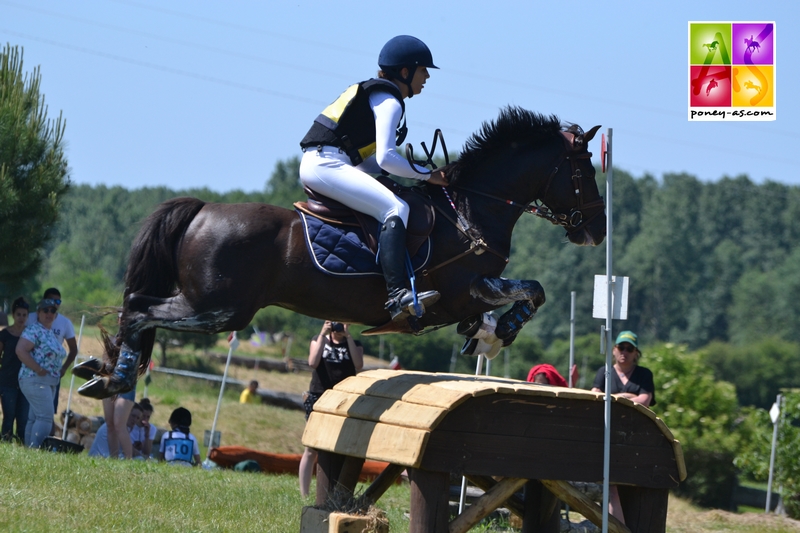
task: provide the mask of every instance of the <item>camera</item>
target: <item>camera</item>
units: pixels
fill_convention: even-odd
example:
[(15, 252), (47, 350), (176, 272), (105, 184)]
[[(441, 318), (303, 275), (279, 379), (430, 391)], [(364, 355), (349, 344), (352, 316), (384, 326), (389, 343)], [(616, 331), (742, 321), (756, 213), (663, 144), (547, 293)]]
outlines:
[(340, 322), (331, 322), (331, 331), (334, 332), (343, 332), (344, 330), (344, 326), (345, 325)]

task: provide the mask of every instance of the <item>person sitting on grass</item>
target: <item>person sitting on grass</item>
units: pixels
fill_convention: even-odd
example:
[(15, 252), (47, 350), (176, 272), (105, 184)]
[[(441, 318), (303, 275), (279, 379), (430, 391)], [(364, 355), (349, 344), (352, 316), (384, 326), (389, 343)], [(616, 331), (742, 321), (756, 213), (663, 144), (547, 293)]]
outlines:
[(159, 460), (186, 466), (196, 466), (200, 465), (201, 460), (197, 438), (189, 432), (192, 420), (190, 411), (183, 407), (179, 407), (173, 411), (168, 421), (171, 431), (164, 434), (161, 439), (159, 450)]
[[(107, 423), (103, 423), (97, 431), (91, 447), (88, 453), (89, 456), (107, 457), (112, 457), (110, 450), (109, 427)], [(126, 424), (126, 431), (130, 434), (133, 429), (140, 423), (143, 413), (142, 407), (138, 403), (133, 403)], [(112, 444), (116, 446), (117, 450), (113, 457), (116, 458), (126, 458), (122, 445), (117, 441), (112, 439)]]
[(261, 397), (256, 393), (259, 385), (257, 380), (253, 380), (249, 383), (248, 387), (243, 390), (240, 396), (240, 404), (253, 403), (261, 403)]

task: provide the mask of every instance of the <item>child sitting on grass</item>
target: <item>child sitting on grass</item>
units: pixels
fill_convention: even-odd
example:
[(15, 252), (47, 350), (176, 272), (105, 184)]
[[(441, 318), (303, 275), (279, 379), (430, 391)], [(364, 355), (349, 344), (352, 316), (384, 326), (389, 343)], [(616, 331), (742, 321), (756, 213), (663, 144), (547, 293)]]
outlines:
[(159, 460), (186, 466), (198, 466), (201, 461), (198, 443), (196, 437), (190, 433), (191, 419), (190, 410), (180, 407), (173, 411), (169, 419), (171, 430), (162, 436), (159, 449)]

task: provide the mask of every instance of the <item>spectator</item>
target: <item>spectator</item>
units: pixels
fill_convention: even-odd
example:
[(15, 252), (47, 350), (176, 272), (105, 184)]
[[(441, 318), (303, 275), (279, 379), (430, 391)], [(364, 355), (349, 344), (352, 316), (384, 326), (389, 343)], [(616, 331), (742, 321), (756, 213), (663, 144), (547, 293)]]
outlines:
[[(363, 348), (360, 342), (355, 340), (349, 332), (349, 325), (338, 322), (325, 321), (320, 334), (314, 337), (310, 343), (308, 363), (312, 370), (312, 377), (309, 390), (304, 403), (307, 419), (312, 411), (314, 404), (324, 392), (346, 378), (355, 375), (363, 366)], [(317, 458), (316, 450), (305, 448), (299, 467), (299, 479), (301, 495), (305, 498), (309, 492), (312, 470)]]
[[(118, 445), (113, 447), (109, 438), (109, 426), (105, 422), (97, 431), (93, 442), (88, 454), (90, 456), (125, 458), (122, 448)], [(134, 404), (130, 412), (126, 425), (126, 429), (129, 433), (134, 430), (142, 419), (143, 411), (142, 407), (138, 404)], [(112, 455), (111, 451), (116, 449), (116, 453)]]
[[(78, 353), (74, 327), (71, 321), (65, 316), (58, 313), (51, 329), (61, 346), (66, 340), (68, 351), (67, 356), (60, 371), (60, 376), (55, 391), (53, 403), (54, 414), (58, 412), (58, 406), (60, 386), (60, 377), (63, 377), (69, 369)], [(62, 302), (60, 291), (56, 288), (52, 287), (44, 290), (43, 299), (53, 300), (56, 310), (58, 311)], [(28, 318), (27, 325), (31, 325), (37, 321), (37, 314), (30, 314)]]
[[(105, 421), (108, 426), (108, 442), (110, 450), (119, 447), (122, 451), (122, 455), (125, 459), (129, 459), (133, 457), (133, 452), (131, 436), (127, 426), (128, 419), (134, 404), (136, 391), (134, 389), (128, 392), (119, 394), (102, 400)], [(118, 314), (118, 324), (121, 319), (121, 314)]]
[(61, 375), (62, 366), (66, 353), (61, 343), (52, 330), (53, 325), (58, 314), (57, 305), (53, 299), (42, 299), (37, 305), (38, 320), (23, 331), (17, 344), (16, 353), (22, 364), (19, 373), (20, 388), (30, 404), (28, 420), (25, 433), (25, 444), (31, 447), (40, 447), (45, 438), (50, 435), (54, 424), (54, 398)]
[[(568, 387), (568, 383), (552, 365), (548, 364), (542, 364), (532, 367), (528, 374), (527, 381), (540, 384), (546, 384), (563, 387)], [(573, 386), (579, 378), (577, 365), (573, 365), (570, 374), (571, 374)]]
[[(29, 403), (20, 389), (19, 380), (19, 372), (22, 364), (16, 353), (17, 344), (22, 333), (26, 326), (26, 322), (29, 312), (29, 305), (22, 296), (12, 302), (11, 310), (14, 324), (0, 331), (0, 385), (0, 401), (2, 405), (3, 417), (1, 435), (3, 440), (11, 440), (15, 435), (19, 442), (24, 442), (28, 417)], [(14, 431), (14, 424), (16, 420), (16, 435)]]
[(249, 383), (248, 387), (243, 390), (240, 396), (240, 404), (251, 403), (261, 403), (261, 398), (256, 392), (259, 386), (258, 381), (253, 380)]
[(149, 422), (155, 409), (148, 398), (143, 398), (138, 404), (142, 410), (141, 418), (134, 428), (131, 430), (130, 435), (132, 441), (133, 453), (133, 457), (138, 457), (149, 458), (152, 453), (152, 444), (158, 429)]
[[(614, 363), (610, 378), (611, 394), (626, 398), (648, 407), (656, 405), (654, 381), (652, 372), (648, 368), (637, 366), (642, 353), (638, 350), (638, 336), (630, 331), (623, 331), (618, 336), (612, 351), (614, 358)], [(596, 392), (605, 392), (605, 366), (598, 368), (591, 391)]]
[[(652, 372), (647, 368), (638, 366), (638, 361), (641, 356), (638, 346), (638, 336), (630, 331), (622, 331), (616, 339), (612, 352), (614, 359), (613, 371), (610, 376), (610, 393), (625, 398), (648, 407), (656, 404), (654, 382)], [(625, 522), (616, 485), (611, 485), (609, 491), (609, 512), (623, 523)], [(605, 366), (599, 368), (595, 377), (592, 389), (593, 392), (605, 392)]]
[(172, 431), (162, 434), (159, 451), (159, 460), (186, 466), (198, 466), (201, 461), (198, 443), (196, 437), (189, 432), (192, 420), (191, 412), (181, 406), (172, 412), (169, 422)]

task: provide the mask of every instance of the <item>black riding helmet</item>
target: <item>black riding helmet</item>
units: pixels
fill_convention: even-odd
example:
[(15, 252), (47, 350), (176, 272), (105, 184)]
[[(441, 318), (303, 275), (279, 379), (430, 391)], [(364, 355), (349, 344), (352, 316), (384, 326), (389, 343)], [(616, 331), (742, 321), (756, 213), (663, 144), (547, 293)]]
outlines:
[[(411, 82), (418, 66), (439, 69), (434, 65), (431, 52), (427, 45), (419, 39), (409, 35), (400, 35), (389, 40), (384, 46), (379, 54), (378, 63), (381, 69), (391, 77), (399, 80), (407, 85), (409, 89), (409, 98), (413, 97), (413, 92), (411, 88)], [(405, 67), (410, 71), (407, 77), (402, 77), (401, 70)]]

